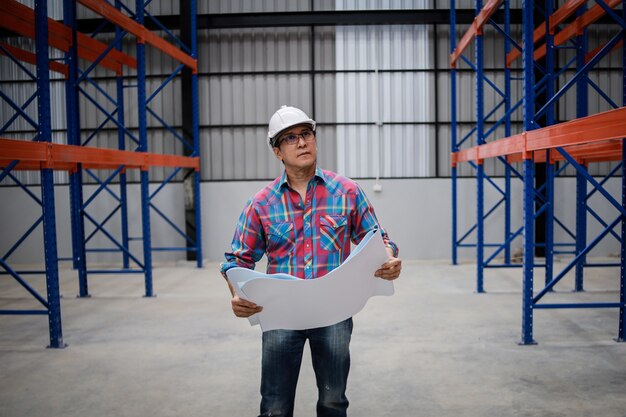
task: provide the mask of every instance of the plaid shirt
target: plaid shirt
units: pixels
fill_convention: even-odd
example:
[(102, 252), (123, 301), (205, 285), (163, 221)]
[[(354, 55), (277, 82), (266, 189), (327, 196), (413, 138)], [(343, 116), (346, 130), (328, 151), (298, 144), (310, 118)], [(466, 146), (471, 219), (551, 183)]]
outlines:
[[(305, 200), (288, 185), (286, 172), (259, 192), (248, 202), (239, 219), (232, 243), (232, 251), (225, 253), (226, 261), (221, 264), (222, 273), (236, 266), (253, 269), (265, 253), (268, 259), (267, 273), (284, 273), (305, 279), (317, 278), (326, 274), (339, 266), (350, 255), (350, 243), (358, 244), (368, 231), (379, 227), (373, 208), (362, 190), (354, 181), (318, 167), (307, 188)], [(398, 252), (397, 246), (389, 240), (387, 233), (380, 227), (385, 244), (393, 249), (395, 257)]]

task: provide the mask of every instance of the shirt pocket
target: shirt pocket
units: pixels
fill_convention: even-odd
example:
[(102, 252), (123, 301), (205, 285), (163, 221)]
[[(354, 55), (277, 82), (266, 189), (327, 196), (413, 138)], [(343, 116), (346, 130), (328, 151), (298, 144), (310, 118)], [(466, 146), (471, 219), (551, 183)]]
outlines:
[(267, 252), (277, 252), (273, 255), (279, 255), (287, 253), (292, 251), (295, 245), (295, 232), (293, 222), (284, 222), (280, 223), (275, 223), (269, 224), (267, 232)]
[(341, 250), (342, 244), (345, 240), (345, 236), (347, 228), (347, 217), (343, 215), (320, 215), (320, 247), (324, 250), (331, 252), (336, 252)]

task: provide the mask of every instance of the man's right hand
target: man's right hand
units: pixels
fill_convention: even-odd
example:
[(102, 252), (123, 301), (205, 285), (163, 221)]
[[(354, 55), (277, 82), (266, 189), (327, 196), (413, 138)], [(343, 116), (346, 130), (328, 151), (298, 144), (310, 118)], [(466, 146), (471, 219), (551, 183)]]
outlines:
[(262, 311), (262, 307), (257, 305), (250, 301), (240, 298), (236, 293), (231, 300), (232, 309), (234, 313), (237, 317), (246, 318), (251, 316)]

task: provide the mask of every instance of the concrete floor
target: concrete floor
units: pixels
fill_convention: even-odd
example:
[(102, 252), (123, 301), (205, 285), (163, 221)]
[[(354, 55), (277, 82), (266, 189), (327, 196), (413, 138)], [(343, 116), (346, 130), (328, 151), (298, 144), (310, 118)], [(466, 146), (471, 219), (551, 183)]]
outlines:
[[(626, 416), (626, 344), (614, 342), (618, 324), (617, 309), (573, 310), (543, 310), (535, 312), (535, 346), (518, 346), (521, 323), (521, 270), (489, 270), (486, 275), (486, 294), (474, 294), (474, 265), (450, 266), (445, 262), (405, 262), (403, 275), (396, 283), (395, 296), (373, 298), (356, 318), (352, 346), (352, 366), (348, 391), (350, 416), (544, 416)], [(228, 291), (213, 263), (200, 271), (186, 264), (175, 267), (162, 266), (154, 270), (155, 298), (144, 299), (141, 276), (94, 276), (90, 281), (91, 299), (76, 299), (77, 285), (74, 272), (63, 268), (61, 272), (62, 306), (65, 350), (47, 350), (47, 320), (43, 317), (0, 316), (0, 416), (189, 416), (254, 416), (258, 412), (259, 396), (260, 330), (231, 314)], [(618, 271), (593, 269), (588, 272), (585, 293), (571, 294), (571, 278), (549, 295), (551, 300), (618, 300)], [(305, 356), (296, 402), (296, 416), (314, 416), (316, 389), (309, 356)], [(0, 280), (0, 309), (37, 307), (20, 287), (6, 276)], [(30, 278), (43, 292), (43, 278)]]

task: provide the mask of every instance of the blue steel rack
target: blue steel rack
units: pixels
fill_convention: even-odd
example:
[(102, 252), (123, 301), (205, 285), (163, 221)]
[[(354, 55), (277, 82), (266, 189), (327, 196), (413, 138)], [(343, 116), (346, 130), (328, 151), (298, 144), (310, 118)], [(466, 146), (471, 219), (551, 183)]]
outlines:
[[(523, 231), (524, 241), (522, 308), (522, 344), (533, 344), (533, 309), (538, 308), (619, 308), (618, 341), (624, 341), (625, 317), (624, 295), (626, 194), (624, 146), (620, 150), (620, 164), (600, 182), (587, 173), (586, 165), (590, 162), (616, 159), (614, 154), (593, 158), (592, 147), (582, 151), (564, 148), (556, 140), (554, 146), (537, 147), (534, 152), (523, 151), (524, 211), (524, 226), (512, 235), (508, 234), (508, 222), (505, 245)], [(517, 46), (508, 33), (508, 2), (505, 2), (505, 30), (496, 28), (505, 35), (506, 52), (509, 56), (509, 42), (521, 50), (523, 58), (523, 97), (524, 133), (540, 128), (538, 120), (544, 114), (546, 127), (555, 123), (554, 105), (573, 85), (577, 85), (577, 118), (587, 115), (587, 85), (591, 86), (614, 107), (619, 107), (588, 78), (589, 71), (624, 38), (626, 20), (623, 0), (621, 18), (611, 9), (621, 2), (597, 0), (597, 6), (587, 11), (583, 2), (570, 0), (557, 12), (563, 17), (567, 7), (577, 10), (577, 20), (554, 36), (554, 28), (558, 25), (551, 1), (544, 2), (546, 44), (545, 49), (545, 68), (535, 63), (534, 12), (535, 1), (523, 2), (523, 47)], [(476, 247), (477, 267), (477, 291), (482, 292), (485, 244), (482, 236), (483, 224), (486, 217), (482, 209), (483, 189), (482, 154), (500, 159), (507, 164), (506, 152), (488, 154), (481, 134), (484, 121), (482, 106), (482, 54), (480, 16), (486, 14), (481, 2), (477, 1), (477, 19), (472, 29), (476, 38), (476, 65), (469, 63), (477, 72), (477, 140), (478, 146), (462, 152), (456, 137), (456, 75), (454, 70), (455, 45), (454, 1), (451, 5), (452, 96), (453, 234), (453, 263), (457, 263), (456, 250), (460, 246), (457, 238), (456, 163), (470, 160), (477, 169), (477, 224), (472, 228), (478, 231)], [(539, 302), (572, 268), (576, 267), (575, 289), (580, 292), (583, 287), (583, 271), (585, 266), (620, 266), (620, 301), (616, 303), (583, 303), (549, 304)], [(555, 172), (553, 159), (561, 159), (577, 170), (577, 199), (576, 236), (554, 216), (554, 178), (564, 167)], [(571, 37), (572, 27), (576, 27), (576, 73), (558, 91), (554, 91), (555, 80), (564, 70), (554, 74), (555, 57), (552, 51)], [(612, 17), (621, 29), (607, 44), (588, 55), (586, 30), (581, 34), (579, 29), (592, 23), (605, 13)], [(546, 256), (546, 272), (545, 287), (535, 295), (533, 291), (534, 285), (535, 251), (534, 221), (543, 212), (547, 213), (545, 246)], [(621, 262), (617, 264), (586, 264), (586, 255), (609, 233), (619, 240), (621, 248)], [(555, 248), (567, 244), (555, 244), (553, 236), (555, 224), (564, 228), (575, 240), (575, 258), (560, 272), (554, 276), (553, 267)], [(609, 223), (601, 219), (585, 202), (597, 191), (621, 213), (616, 220)], [(602, 186), (620, 167), (622, 171), (622, 203), (618, 203)], [(605, 228), (600, 234), (587, 244), (587, 212)], [(546, 161), (546, 183), (541, 189), (535, 189), (535, 162)], [(543, 90), (547, 100), (535, 112), (536, 94)], [(626, 105), (626, 66), (623, 65), (623, 78), (624, 100), (622, 105)], [(621, 221), (622, 227), (621, 237), (611, 230)], [(537, 83), (534, 78), (536, 66), (544, 75)], [(591, 183), (593, 190), (587, 193), (587, 182)], [(510, 81), (510, 73), (506, 71), (507, 86)], [(487, 8), (501, 2), (490, 2)], [(510, 182), (507, 175), (507, 191)], [(501, 245), (495, 254), (503, 250)], [(511, 117), (507, 111), (504, 117)], [(493, 254), (487, 262), (494, 258)]]
[[(115, 8), (102, 1), (77, 1), (100, 14), (115, 26), (115, 36), (102, 58), (112, 49), (121, 50), (121, 42), (130, 33), (136, 36), (136, 79), (133, 87), (137, 89), (138, 107), (138, 135), (132, 134), (129, 127), (125, 125), (123, 91), (132, 85), (125, 85), (120, 71), (117, 77), (117, 97), (113, 98), (101, 89), (89, 77), (92, 66), (80, 74), (75, 82), (67, 81), (76, 93), (68, 95), (68, 113), (78, 114), (77, 100), (73, 101), (69, 99), (79, 92), (101, 112), (106, 116), (105, 120), (80, 144), (80, 126), (75, 131), (75, 143), (84, 146), (111, 121), (118, 127), (118, 149), (125, 149), (126, 137), (138, 146), (134, 149), (139, 152), (149, 152), (147, 124), (148, 113), (177, 141), (182, 143), (190, 157), (199, 157), (198, 101), (197, 70), (196, 11), (195, 1), (190, 1), (191, 45), (185, 45), (144, 9), (149, 2), (137, 1), (135, 13), (118, 0), (115, 1)], [(197, 266), (202, 267), (202, 254), (200, 212), (200, 173), (194, 170), (194, 210), (196, 218), (195, 236), (189, 236), (157, 206), (155, 197), (181, 172), (182, 167), (175, 167), (154, 191), (150, 192), (150, 178), (148, 170), (140, 170), (140, 191), (142, 226), (142, 237), (129, 237), (126, 174), (122, 165), (103, 181), (85, 169), (88, 175), (99, 183), (98, 188), (84, 203), (81, 194), (82, 172), (80, 168), (73, 176), (73, 214), (76, 219), (74, 231), (74, 257), (80, 280), (80, 296), (88, 296), (87, 274), (144, 273), (146, 297), (154, 296), (152, 277), (152, 252), (157, 251), (192, 251), (196, 253)], [(159, 114), (149, 106), (150, 102), (169, 85), (174, 78), (182, 71), (185, 66), (193, 66), (191, 97), (193, 108), (193, 132), (191, 138), (187, 138), (167, 122), (165, 116)], [(142, 36), (155, 39), (143, 26), (145, 15), (158, 24), (161, 29), (181, 47), (176, 56), (187, 58), (148, 96), (146, 85), (145, 42)], [(155, 212), (177, 234), (183, 237), (187, 243), (187, 247), (153, 247), (151, 243), (151, 211)], [(113, 251), (122, 253), (122, 269), (88, 269), (84, 253), (89, 252)], [(87, 206), (104, 191), (119, 202), (101, 223), (87, 213)], [(115, 111), (109, 112), (79, 86), (81, 82), (89, 82), (115, 106)], [(86, 245), (96, 232), (101, 232), (116, 246), (112, 249), (106, 248), (87, 249)], [(118, 211), (120, 213), (121, 229), (121, 239), (117, 239), (104, 227)], [(75, 4), (73, 0), (65, 0), (66, 24), (76, 29)], [(135, 240), (141, 240), (143, 248), (143, 263), (131, 252), (130, 243)], [(85, 217), (97, 229), (86, 237), (82, 222)], [(115, 177), (119, 177), (119, 194), (112, 188), (111, 183)], [(166, 54), (177, 48), (158, 37), (159, 42), (167, 45)], [(136, 23), (129, 26), (129, 18), (121, 11), (127, 12)], [(130, 260), (134, 265), (134, 269), (130, 267)], [(98, 29), (91, 37), (97, 35)]]
[[(0, 310), (1, 315), (48, 315), (50, 348), (64, 348), (62, 329), (59, 284), (53, 171), (50, 167), (40, 169), (41, 179), (41, 199), (32, 194), (11, 172), (19, 161), (14, 161), (1, 170), (0, 181), (8, 176), (32, 197), (42, 208), (42, 215), (3, 257), (0, 261), (0, 266), (32, 295), (45, 308), (41, 310)], [(3, 127), (0, 132), (1, 136), (12, 122), (21, 116), (38, 131), (34, 141), (51, 143), (52, 138), (50, 100), (47, 0), (36, 0), (34, 13), (36, 58), (36, 77), (11, 54), (4, 50), (3, 52), (33, 79), (37, 84), (37, 91), (21, 106), (17, 104), (9, 97), (3, 93), (2, 98), (10, 104), (16, 112)], [(41, 271), (17, 271), (10, 266), (8, 259), (13, 252), (35, 229), (43, 221), (47, 299), (43, 298), (21, 275), (31, 273), (41, 273)], [(37, 121), (32, 120), (24, 111), (36, 96), (37, 102)]]
[[(86, 216), (101, 231), (117, 244), (123, 255), (124, 269), (119, 271), (109, 270), (103, 272), (132, 272), (128, 268), (129, 259), (135, 260), (145, 275), (146, 296), (153, 296), (151, 252), (155, 250), (180, 250), (196, 252), (197, 267), (202, 267), (202, 253), (200, 220), (198, 99), (197, 75), (196, 7), (194, 1), (190, 1), (190, 55), (172, 52), (175, 48), (138, 25), (143, 34), (157, 44), (166, 45), (170, 54), (181, 56), (186, 65), (194, 69), (191, 78), (192, 124), (192, 138), (184, 138), (160, 116), (148, 107), (148, 103), (181, 71), (182, 64), (146, 100), (145, 59), (143, 52), (143, 38), (138, 38), (138, 90), (140, 108), (145, 109), (140, 114), (138, 158), (93, 149), (102, 157), (65, 148), (61, 164), (56, 165), (50, 153), (55, 151), (19, 147), (3, 141), (0, 156), (0, 180), (9, 177), (42, 207), (42, 214), (0, 260), (4, 275), (10, 275), (44, 306), (46, 310), (0, 310), (0, 314), (47, 314), (49, 318), (50, 348), (64, 348), (62, 335), (55, 219), (53, 169), (70, 169), (70, 187), (73, 260), (79, 276), (80, 296), (88, 296), (87, 273), (99, 272), (87, 270), (85, 245), (94, 233), (85, 238), (83, 221)], [(66, 103), (68, 143), (76, 147), (85, 145), (112, 119), (118, 127), (119, 149), (124, 149), (125, 137), (132, 134), (124, 124), (121, 65), (125, 58), (121, 52), (121, 41), (127, 32), (117, 27), (114, 41), (107, 48), (94, 45), (95, 41), (76, 31), (76, 9), (74, 1), (64, 0), (64, 24), (72, 30), (71, 40), (66, 38), (65, 27), (48, 18), (46, 0), (36, 0), (35, 11), (11, 0), (2, 5), (3, 26), (12, 24), (9, 15), (17, 17), (21, 25), (20, 30), (8, 29), (27, 36), (34, 30), (36, 55), (1, 43), (0, 51), (37, 82), (37, 91), (22, 106), (0, 91), (0, 96), (16, 111), (3, 125), (0, 131), (1, 137), (18, 117), (22, 117), (39, 132), (33, 141), (52, 142), (49, 69), (66, 75)], [(192, 169), (194, 189), (193, 203), (196, 223), (195, 236), (188, 236), (151, 201), (183, 168)], [(129, 250), (125, 169), (127, 162), (129, 168), (141, 168), (141, 184), (144, 260), (143, 265)], [(145, 112), (150, 112), (169, 131), (191, 149), (187, 158), (141, 152), (148, 149)], [(18, 271), (9, 265), (8, 258), (42, 222), (45, 250), (45, 271)], [(149, 210), (154, 210), (189, 243), (185, 248), (152, 248), (150, 241)], [(103, 191), (115, 195), (109, 184), (117, 174), (120, 178), (120, 204), (100, 224), (84, 210)], [(106, 120), (81, 144), (78, 98), (80, 93), (107, 116)], [(98, 64), (117, 71), (117, 102), (96, 85), (88, 75)], [(35, 195), (11, 173), (14, 169), (39, 170), (41, 174), (41, 199)], [(174, 167), (174, 172), (161, 182), (156, 190), (150, 193), (148, 171), (151, 166)], [(80, 87), (80, 82), (88, 82), (116, 105), (116, 111), (108, 112)], [(122, 213), (122, 243), (117, 242), (103, 227), (120, 208)], [(21, 275), (40, 274), (46, 272), (47, 300), (37, 293)], [(99, 182), (98, 190), (83, 203), (82, 176), (84, 171)], [(50, 46), (66, 51), (66, 65), (48, 59), (49, 24), (54, 26), (54, 37), (50, 38)], [(113, 174), (103, 181), (89, 171), (89, 166), (115, 170)], [(38, 121), (34, 120), (24, 111), (37, 97)], [(78, 65), (79, 56), (91, 62), (87, 70), (81, 71)], [(36, 64), (36, 77), (19, 60)], [(84, 170), (76, 155), (83, 155), (88, 163)], [(137, 16), (143, 16), (143, 2), (137, 2)], [(112, 51), (123, 58), (117, 63), (111, 60)], [(126, 7), (116, 0), (117, 9)], [(85, 41), (89, 50), (85, 53)]]
[[(505, 69), (504, 87), (499, 87), (495, 81), (486, 76), (484, 69), (483, 34), (483, 27), (487, 22), (504, 35), (506, 52), (510, 51), (510, 12), (508, 2), (505, 2), (504, 13), (505, 20), (503, 29), (490, 19), (502, 2), (490, 0), (483, 10), (482, 0), (476, 1), (476, 18), (469, 31), (462, 40), (458, 51), (455, 37), (456, 27), (455, 1), (451, 0), (451, 33), (451, 107), (452, 152), (458, 152), (465, 143), (474, 137), (477, 145), (485, 144), (488, 138), (495, 134), (497, 128), (504, 125), (506, 137), (511, 134), (511, 115), (521, 104), (521, 100), (516, 103), (511, 103), (511, 77), (509, 68)], [(505, 184), (503, 189), (485, 173), (482, 161), (469, 162), (476, 172), (477, 208), (476, 215), (477, 221), (466, 230), (460, 238), (458, 232), (457, 167), (453, 164), (451, 173), (452, 181), (452, 264), (457, 265), (459, 248), (475, 247), (478, 267), (477, 274), (476, 291), (480, 293), (484, 292), (484, 268), (489, 267), (502, 267), (502, 265), (490, 263), (500, 252), (504, 250), (504, 266), (515, 266), (511, 261), (511, 242), (520, 232), (511, 233), (511, 176), (514, 171), (510, 164), (503, 158), (499, 158), (505, 169)], [(476, 84), (476, 123), (468, 133), (458, 140), (457, 135), (457, 116), (456, 112), (458, 96), (456, 81), (457, 60), (462, 60), (475, 72)], [(504, 209), (504, 243), (485, 243), (484, 234), (484, 222), (497, 211), (502, 205)], [(486, 113), (484, 99), (484, 85), (491, 87), (501, 99)], [(501, 197), (486, 211), (484, 205), (485, 184), (492, 186)], [(471, 38), (475, 38), (475, 58), (473, 62), (461, 53), (468, 46)], [(484, 259), (485, 247), (497, 248), (492, 256), (486, 261)], [(489, 119), (495, 117), (502, 108), (504, 113), (492, 123), (492, 127), (486, 130)], [(465, 242), (475, 231), (476, 243)]]
[[(524, 102), (524, 96), (513, 104), (511, 97), (511, 83), (517, 77), (512, 77), (509, 64), (504, 67), (504, 86), (500, 86), (485, 74), (483, 60), (483, 26), (487, 23), (503, 36), (505, 58), (510, 55), (512, 45), (521, 49), (511, 36), (510, 13), (509, 2), (491, 1), (483, 8), (480, 1), (476, 3), (475, 36), (475, 62), (471, 62), (461, 51), (456, 51), (456, 40), (451, 38), (452, 74), (452, 153), (459, 151), (465, 142), (474, 137), (477, 145), (486, 143), (489, 138), (495, 135), (497, 127), (504, 126), (505, 137), (511, 136), (511, 116)], [(523, 181), (523, 175), (508, 161), (503, 157), (498, 157), (498, 163), (504, 167), (504, 187), (500, 186), (484, 172), (483, 161), (471, 162), (471, 166), (476, 170), (477, 204), (476, 223), (472, 224), (459, 239), (458, 234), (458, 224), (457, 175), (456, 166), (452, 166), (452, 264), (458, 264), (458, 249), (463, 248), (476, 248), (478, 270), (477, 275), (476, 291), (480, 293), (484, 292), (484, 270), (490, 268), (515, 268), (523, 266), (511, 260), (511, 243), (523, 235), (524, 230), (523, 226), (512, 232), (511, 226), (511, 201), (512, 179)], [(545, 283), (550, 282), (553, 273), (552, 269), (554, 252), (548, 248), (571, 245), (567, 243), (554, 243), (553, 238), (553, 224), (559, 225), (568, 235), (574, 235), (560, 219), (554, 217), (554, 191), (553, 180), (555, 176), (564, 171), (565, 165), (555, 173), (554, 165), (548, 162), (546, 166), (546, 183), (534, 191), (534, 197), (542, 213), (546, 212), (546, 263), (534, 265), (545, 267)], [(458, 91), (456, 85), (456, 63), (459, 59), (466, 63), (476, 73), (476, 124), (459, 142), (457, 138), (457, 124), (456, 107)], [(484, 222), (502, 206), (504, 211), (503, 241), (485, 243), (484, 230)], [(540, 67), (545, 73), (544, 78), (533, 87), (536, 94), (543, 92), (549, 96), (553, 95), (555, 74)], [(484, 103), (484, 85), (491, 87), (501, 99), (487, 113)], [(485, 186), (491, 186), (500, 197), (487, 211), (484, 207)], [(503, 3), (504, 27), (500, 26), (489, 18)], [(546, 125), (554, 124), (554, 104), (546, 107)], [(553, 68), (554, 57), (553, 48), (548, 47), (546, 55), (546, 67)], [(454, 7), (451, 8), (451, 30), (456, 30)], [(465, 242), (476, 231), (476, 243)], [(496, 257), (503, 253), (503, 263), (496, 263)], [(470, 44), (466, 33), (462, 48)], [(490, 248), (494, 250), (485, 260), (485, 251)], [(549, 3), (545, 9), (548, 16), (552, 13)], [(551, 44), (551, 35), (546, 43)], [(489, 120), (499, 114), (494, 121)], [(491, 122), (491, 128), (485, 128)]]

